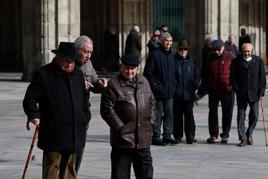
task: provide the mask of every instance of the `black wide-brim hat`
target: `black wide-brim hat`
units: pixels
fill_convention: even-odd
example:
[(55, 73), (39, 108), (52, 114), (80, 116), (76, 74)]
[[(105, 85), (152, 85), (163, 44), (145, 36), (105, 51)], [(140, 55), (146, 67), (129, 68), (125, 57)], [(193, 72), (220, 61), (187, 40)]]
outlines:
[(66, 58), (70, 58), (75, 60), (76, 58), (76, 51), (74, 43), (70, 42), (60, 42), (59, 47), (58, 45), (58, 49), (52, 50), (50, 51), (53, 52), (55, 54), (59, 54), (65, 57)]

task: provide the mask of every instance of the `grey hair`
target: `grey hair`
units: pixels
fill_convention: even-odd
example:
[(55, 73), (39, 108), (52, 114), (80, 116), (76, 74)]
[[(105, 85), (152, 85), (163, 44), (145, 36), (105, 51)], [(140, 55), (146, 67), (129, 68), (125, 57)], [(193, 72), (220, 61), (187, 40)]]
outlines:
[(213, 42), (213, 41), (219, 39), (217, 37), (212, 34), (208, 34), (205, 39), (205, 40)]
[(87, 36), (85, 35), (83, 35), (79, 37), (74, 41), (74, 44), (76, 49), (80, 49), (83, 48), (84, 44), (87, 43), (92, 44), (93, 46), (93, 41)]
[(230, 38), (232, 36), (236, 38), (237, 37), (233, 34), (229, 34), (228, 38)]
[(249, 43), (243, 43), (242, 47), (242, 51), (244, 51), (245, 47), (245, 46), (249, 46), (253, 49), (252, 50), (253, 53), (254, 48), (253, 44)]
[(165, 39), (168, 38), (172, 38), (171, 34), (167, 32), (166, 32), (162, 34), (161, 33), (160, 41), (161, 45)]

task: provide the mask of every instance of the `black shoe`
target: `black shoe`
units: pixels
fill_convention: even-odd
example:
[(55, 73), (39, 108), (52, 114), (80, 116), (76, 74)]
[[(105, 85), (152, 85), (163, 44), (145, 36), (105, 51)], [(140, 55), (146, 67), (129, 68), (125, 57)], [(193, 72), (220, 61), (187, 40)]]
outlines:
[(248, 145), (252, 145), (253, 143), (253, 139), (250, 135), (250, 137), (248, 137), (247, 142)]
[(175, 138), (176, 144), (182, 143), (182, 139), (180, 138)]
[(238, 145), (238, 146), (242, 147), (246, 145), (247, 145), (247, 140), (241, 140), (241, 141)]
[(227, 144), (228, 142), (228, 138), (224, 137), (222, 137), (221, 142), (223, 144)]
[(186, 138), (186, 143), (188, 144), (192, 144), (197, 142), (198, 141), (194, 138)]
[(214, 136), (212, 136), (207, 139), (207, 143), (211, 144), (219, 142), (219, 141), (218, 137)]
[(172, 144), (177, 144), (177, 141), (175, 139), (171, 138), (164, 138), (163, 137), (162, 142), (167, 145), (169, 144), (174, 145)]
[(161, 139), (153, 139), (151, 143), (151, 145), (161, 146), (165, 146), (165, 145), (162, 141)]

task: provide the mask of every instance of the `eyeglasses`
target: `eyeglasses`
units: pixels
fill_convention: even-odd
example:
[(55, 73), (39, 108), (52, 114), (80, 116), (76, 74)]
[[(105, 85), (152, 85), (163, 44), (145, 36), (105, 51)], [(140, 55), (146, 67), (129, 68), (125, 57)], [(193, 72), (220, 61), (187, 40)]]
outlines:
[(179, 48), (179, 51), (187, 51), (189, 49), (187, 48)]

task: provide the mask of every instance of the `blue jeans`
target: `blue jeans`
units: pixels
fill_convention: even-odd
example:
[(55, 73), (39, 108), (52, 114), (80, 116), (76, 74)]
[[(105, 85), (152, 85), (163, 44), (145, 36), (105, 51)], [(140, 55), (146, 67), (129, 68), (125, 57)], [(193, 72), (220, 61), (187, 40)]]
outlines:
[[(250, 102), (245, 98), (241, 99), (237, 99), (237, 110), (238, 108), (237, 122), (238, 130), (239, 140), (246, 140), (250, 137), (252, 137), (253, 131), (256, 126), (258, 120), (259, 110), (259, 103), (257, 102)], [(248, 129), (246, 131), (245, 126), (246, 111), (248, 104), (250, 108), (248, 119), (249, 119), (248, 125)]]
[(158, 100), (157, 98), (156, 103), (156, 111), (157, 109), (156, 116), (156, 123), (153, 132), (153, 140), (157, 140), (160, 139), (161, 135), (161, 130), (162, 120), (163, 122), (163, 138), (167, 138), (165, 139), (171, 138), (171, 136), (173, 132), (173, 98), (167, 98), (169, 99)]

